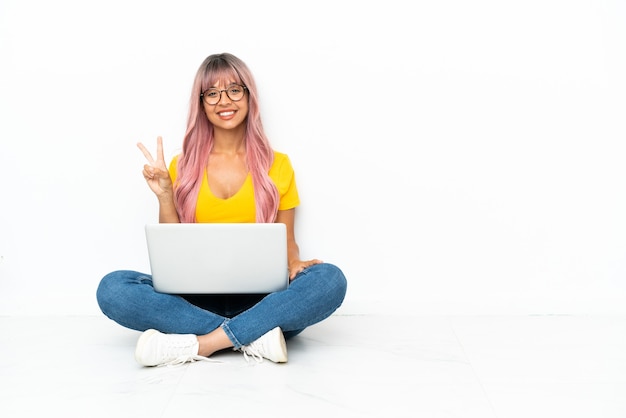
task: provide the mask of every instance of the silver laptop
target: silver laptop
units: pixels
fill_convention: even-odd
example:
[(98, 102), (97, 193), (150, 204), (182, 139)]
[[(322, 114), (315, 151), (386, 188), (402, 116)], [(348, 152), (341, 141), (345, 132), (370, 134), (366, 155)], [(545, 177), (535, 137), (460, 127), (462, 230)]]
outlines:
[(247, 293), (262, 294), (286, 289), (289, 283), (288, 272), (286, 227), (283, 223), (186, 223), (164, 224), (146, 224), (145, 230), (154, 289), (161, 293), (184, 294), (236, 294)]

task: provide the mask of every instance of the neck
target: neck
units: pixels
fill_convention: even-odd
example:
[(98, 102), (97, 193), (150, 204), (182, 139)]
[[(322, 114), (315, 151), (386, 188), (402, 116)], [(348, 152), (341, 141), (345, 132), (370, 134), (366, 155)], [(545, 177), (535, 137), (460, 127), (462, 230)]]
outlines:
[(237, 132), (240, 130), (215, 130), (214, 135), (214, 143), (212, 152), (226, 154), (232, 154), (230, 155), (245, 153), (246, 147), (243, 132)]

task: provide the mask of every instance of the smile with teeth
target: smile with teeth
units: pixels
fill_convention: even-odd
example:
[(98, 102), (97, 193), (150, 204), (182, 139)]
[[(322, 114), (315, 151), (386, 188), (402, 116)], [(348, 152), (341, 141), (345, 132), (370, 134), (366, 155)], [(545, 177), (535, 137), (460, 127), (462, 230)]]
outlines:
[(233, 111), (226, 111), (224, 112), (219, 112), (218, 115), (223, 117), (225, 116), (229, 116), (234, 115), (235, 112)]

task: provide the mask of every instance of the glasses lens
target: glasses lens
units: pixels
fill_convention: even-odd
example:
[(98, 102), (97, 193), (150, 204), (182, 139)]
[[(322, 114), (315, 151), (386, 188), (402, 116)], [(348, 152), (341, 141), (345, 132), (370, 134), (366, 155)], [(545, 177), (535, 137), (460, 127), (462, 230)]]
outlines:
[(244, 94), (244, 90), (242, 86), (236, 85), (232, 85), (227, 88), (227, 93), (230, 99), (234, 101), (238, 101), (242, 99)]
[(217, 89), (212, 88), (207, 90), (203, 93), (203, 95), (204, 101), (208, 104), (213, 105), (218, 103), (220, 99), (220, 91)]

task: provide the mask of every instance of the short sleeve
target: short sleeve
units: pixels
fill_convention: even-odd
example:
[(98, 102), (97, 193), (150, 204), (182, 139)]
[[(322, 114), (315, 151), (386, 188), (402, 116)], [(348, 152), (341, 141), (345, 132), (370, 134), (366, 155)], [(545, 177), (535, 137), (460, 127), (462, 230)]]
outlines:
[(270, 167), (269, 175), (276, 185), (280, 198), (278, 210), (287, 210), (297, 207), (300, 203), (295, 177), (295, 173), (289, 158), (286, 154), (275, 152), (274, 155), (274, 161), (271, 168)]

